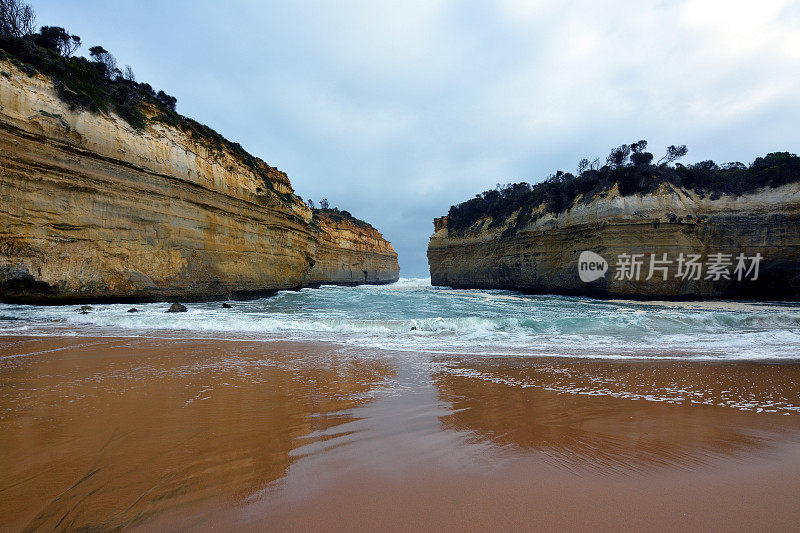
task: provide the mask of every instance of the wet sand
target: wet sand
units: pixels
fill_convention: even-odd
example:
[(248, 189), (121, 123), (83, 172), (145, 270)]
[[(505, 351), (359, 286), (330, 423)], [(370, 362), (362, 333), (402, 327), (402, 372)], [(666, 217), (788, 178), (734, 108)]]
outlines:
[(796, 530), (800, 514), (800, 364), (698, 363), (441, 356), (421, 353), (399, 353), (319, 343), (140, 338), (0, 337), (0, 530), (109, 529), (124, 527), (151, 530), (461, 529), (518, 528), (618, 530), (673, 530), (681, 528), (712, 530)]

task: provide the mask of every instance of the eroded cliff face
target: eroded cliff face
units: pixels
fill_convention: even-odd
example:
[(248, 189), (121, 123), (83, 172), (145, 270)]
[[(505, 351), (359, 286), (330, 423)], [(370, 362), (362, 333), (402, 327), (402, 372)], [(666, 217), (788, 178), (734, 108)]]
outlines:
[(311, 283), (327, 283), (348, 284), (363, 283), (382, 284), (396, 282), (399, 277), (399, 267), (396, 253), (391, 244), (374, 228), (358, 224), (351, 220), (336, 220), (323, 214), (315, 216), (323, 232), (316, 249), (315, 263), (311, 275)]
[[(28, 77), (9, 62), (0, 61), (0, 297), (4, 301), (39, 302), (90, 299), (201, 299), (298, 287), (309, 284), (319, 242), (324, 242), (326, 262), (336, 255), (324, 234), (310, 224), (313, 214), (293, 192), (287, 175), (258, 160), (256, 170), (228, 148), (215, 146), (176, 128), (152, 121), (144, 130), (135, 130), (116, 116), (71, 109), (58, 98), (49, 79), (42, 76)], [(383, 250), (375, 250), (379, 258), (385, 255)]]
[[(748, 195), (712, 197), (664, 184), (653, 194), (621, 197), (616, 188), (586, 204), (578, 202), (570, 209), (558, 215), (545, 213), (513, 235), (502, 234), (515, 221), (515, 214), (499, 227), (489, 229), (490, 219), (480, 220), (463, 235), (450, 236), (446, 216), (435, 220), (435, 231), (427, 247), (432, 284), (460, 288), (502, 288), (537, 293), (586, 295), (608, 298), (620, 297), (677, 299), (711, 298), (800, 300), (800, 186), (796, 183), (773, 189), (767, 188)], [(579, 259), (583, 251), (592, 251), (608, 261), (608, 271), (592, 282), (582, 281), (579, 275)], [(700, 276), (686, 270), (690, 254), (699, 256)], [(711, 263), (720, 263), (730, 279), (714, 274)], [(745, 270), (735, 271), (741, 253)], [(638, 274), (632, 266), (638, 261), (640, 265)], [(758, 262), (758, 274), (750, 268)], [(759, 253), (762, 259), (752, 260)]]

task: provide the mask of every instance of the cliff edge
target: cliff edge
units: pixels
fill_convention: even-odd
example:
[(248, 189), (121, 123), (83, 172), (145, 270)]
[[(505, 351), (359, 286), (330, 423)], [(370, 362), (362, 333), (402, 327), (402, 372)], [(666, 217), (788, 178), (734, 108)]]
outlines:
[(317, 245), (316, 261), (311, 273), (311, 283), (327, 283), (348, 285), (361, 283), (378, 284), (392, 283), (398, 280), (399, 267), (395, 250), (376, 229), (362, 221), (335, 213), (314, 212), (314, 220), (319, 223), (322, 233)]
[(795, 181), (774, 187), (763, 187), (741, 194), (707, 194), (670, 183), (662, 183), (653, 191), (621, 195), (618, 184), (588, 199), (579, 197), (562, 211), (550, 210), (542, 203), (529, 212), (514, 207), (505, 217), (482, 216), (453, 232), (450, 217), (436, 218), (427, 253), (433, 285), (461, 288), (487, 288), (607, 298), (676, 299), (706, 298), (800, 300), (800, 184)]
[[(324, 269), (316, 265), (347, 263), (361, 274), (352, 281), (366, 283), (397, 280), (398, 271), (395, 251), (379, 234), (371, 241), (313, 222), (313, 212), (295, 195), (287, 175), (229, 143), (209, 138), (182, 123), (176, 125), (149, 119), (143, 128), (135, 128), (113, 112), (101, 113), (71, 107), (60, 98), (50, 79), (8, 59), (0, 63), (0, 301), (40, 303), (105, 299), (208, 299), (301, 287), (313, 283), (339, 282), (343, 274), (335, 269)], [(157, 110), (141, 107), (145, 116), (152, 117)]]

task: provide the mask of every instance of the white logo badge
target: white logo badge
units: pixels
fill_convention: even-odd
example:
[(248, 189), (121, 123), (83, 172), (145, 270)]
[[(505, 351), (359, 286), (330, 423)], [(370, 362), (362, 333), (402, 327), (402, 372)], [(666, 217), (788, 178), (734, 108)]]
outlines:
[(608, 269), (608, 263), (603, 257), (596, 253), (587, 250), (582, 252), (579, 257), (578, 271), (580, 279), (584, 282), (587, 283), (594, 281), (604, 276)]

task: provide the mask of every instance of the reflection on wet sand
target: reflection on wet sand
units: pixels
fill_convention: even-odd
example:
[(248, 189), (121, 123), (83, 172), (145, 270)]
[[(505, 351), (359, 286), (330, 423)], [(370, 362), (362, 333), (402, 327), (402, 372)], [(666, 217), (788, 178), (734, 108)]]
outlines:
[(253, 529), (461, 529), (465, 527), (523, 529), (542, 524), (561, 529), (654, 529), (764, 528), (785, 529), (800, 517), (796, 496), (800, 482), (800, 365), (680, 363), (457, 356), (364, 349), (335, 344), (171, 339), (0, 337), (0, 530), (110, 529), (134, 526), (147, 530)]
[[(459, 357), (396, 353), (395, 391), (360, 409), (358, 426), (367, 428), (344, 446), (294, 463), (276, 491), (242, 510), (233, 510), (218, 523), (243, 525), (249, 529), (348, 531), (355, 529), (460, 531), (465, 530), (719, 531), (788, 530), (795, 528), (800, 512), (796, 496), (800, 487), (800, 417), (793, 409), (798, 401), (798, 366), (634, 363), (520, 358)], [(154, 528), (182, 523), (183, 517), (152, 523)]]
[(432, 377), (441, 400), (451, 406), (452, 412), (440, 418), (443, 428), (469, 433), (473, 439), (502, 447), (516, 448), (523, 454), (537, 453), (552, 464), (576, 471), (621, 472), (664, 467), (690, 467), (723, 455), (757, 453), (776, 440), (800, 429), (797, 413), (800, 400), (800, 365), (729, 364), (723, 365), (644, 362), (559, 362), (524, 359), (495, 359), (485, 358), (443, 363)]
[(133, 525), (157, 513), (196, 502), (220, 500), (220, 506), (232, 506), (284, 475), (294, 459), (290, 452), (316, 434), (354, 419), (351, 409), (368, 401), (369, 391), (393, 372), (386, 364), (328, 357), (323, 360), (309, 360), (316, 351), (302, 345), (276, 350), (280, 345), (116, 339), (81, 339), (67, 344), (63, 339), (49, 345), (47, 340), (3, 340), (0, 346), (0, 529), (110, 529)]

